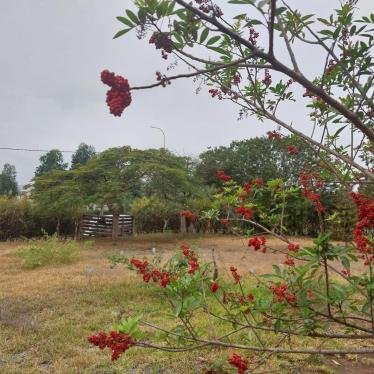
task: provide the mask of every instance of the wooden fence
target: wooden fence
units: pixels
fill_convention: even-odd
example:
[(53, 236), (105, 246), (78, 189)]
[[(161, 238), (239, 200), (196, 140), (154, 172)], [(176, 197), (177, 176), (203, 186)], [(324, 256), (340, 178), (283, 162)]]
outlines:
[[(112, 227), (113, 215), (89, 215), (87, 214), (82, 217), (80, 224), (79, 233), (79, 238), (96, 237), (100, 236), (107, 237), (112, 237)], [(133, 232), (133, 217), (122, 213), (119, 217), (119, 229), (118, 236), (131, 235)]]

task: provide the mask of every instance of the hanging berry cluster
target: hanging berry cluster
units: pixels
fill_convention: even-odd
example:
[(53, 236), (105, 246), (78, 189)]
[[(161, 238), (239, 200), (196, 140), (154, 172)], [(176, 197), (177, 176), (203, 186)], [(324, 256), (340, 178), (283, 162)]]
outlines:
[(322, 188), (324, 184), (323, 180), (317, 173), (313, 172), (309, 174), (303, 170), (300, 174), (299, 179), (302, 190), (302, 195), (308, 199), (313, 202), (313, 205), (316, 212), (321, 213), (325, 212), (327, 210), (320, 201), (321, 195), (313, 190), (313, 188)]
[(362, 194), (352, 192), (351, 195), (354, 201), (358, 208), (358, 217), (359, 221), (356, 223), (355, 228), (353, 232), (354, 240), (357, 249), (360, 254), (360, 258), (365, 260), (364, 265), (371, 265), (374, 261), (374, 240), (369, 238), (370, 233), (372, 233), (374, 226), (374, 200)]
[(128, 80), (107, 70), (101, 71), (101, 81), (105, 84), (111, 87), (111, 89), (107, 91), (107, 95), (106, 102), (110, 110), (110, 113), (116, 116), (121, 116), (125, 108), (130, 105), (132, 100)]
[(212, 13), (213, 16), (218, 17), (218, 18), (223, 16), (223, 13), (220, 7), (216, 5), (212, 5), (211, 0), (195, 0), (195, 1), (199, 6), (199, 8), (198, 9), (207, 14)]
[(172, 52), (174, 48), (173, 43), (170, 37), (170, 34), (166, 32), (154, 32), (149, 40), (150, 45), (151, 44), (155, 44), (156, 49), (161, 49), (162, 57), (162, 58), (167, 59), (168, 57), (167, 53), (171, 53)]

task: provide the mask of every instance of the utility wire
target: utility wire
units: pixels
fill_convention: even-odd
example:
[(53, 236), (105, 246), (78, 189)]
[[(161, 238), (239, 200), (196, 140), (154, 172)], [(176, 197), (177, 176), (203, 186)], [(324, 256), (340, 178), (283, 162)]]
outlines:
[[(37, 152), (48, 152), (52, 150), (34, 149), (18, 148), (4, 147), (0, 147), (0, 150), (5, 150), (20, 151)], [(67, 153), (72, 153), (75, 151), (67, 150), (59, 150), (60, 152)]]

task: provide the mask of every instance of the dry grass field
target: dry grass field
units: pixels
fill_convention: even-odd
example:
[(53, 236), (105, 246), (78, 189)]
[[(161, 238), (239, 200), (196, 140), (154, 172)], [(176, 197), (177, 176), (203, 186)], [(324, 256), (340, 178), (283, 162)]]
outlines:
[[(97, 374), (134, 373), (200, 373), (205, 362), (223, 354), (220, 349), (215, 349), (177, 354), (135, 348), (130, 350), (118, 362), (112, 363), (108, 352), (102, 352), (87, 343), (86, 337), (101, 329), (106, 329), (122, 315), (132, 315), (141, 314), (154, 323), (167, 324), (162, 313), (163, 303), (153, 292), (132, 273), (119, 266), (111, 270), (107, 256), (120, 252), (130, 256), (154, 256), (151, 248), (156, 248), (156, 253), (169, 257), (180, 243), (198, 244), (204, 258), (211, 260), (211, 249), (214, 248), (219, 269), (222, 276), (230, 265), (236, 265), (242, 274), (251, 271), (258, 273), (270, 271), (272, 264), (282, 263), (283, 255), (257, 253), (250, 251), (243, 240), (227, 236), (182, 236), (169, 234), (132, 237), (114, 243), (108, 240), (97, 240), (90, 246), (79, 243), (80, 257), (70, 265), (50, 265), (30, 270), (22, 267), (21, 260), (14, 254), (25, 243), (0, 243), (0, 374), (59, 373), (63, 374), (84, 373)], [(260, 373), (374, 373), (373, 357), (358, 358), (353, 356), (328, 358), (316, 356), (274, 356), (266, 366), (261, 369)], [(279, 242), (272, 240), (270, 246), (279, 247)], [(308, 243), (307, 239), (296, 239), (300, 243)]]

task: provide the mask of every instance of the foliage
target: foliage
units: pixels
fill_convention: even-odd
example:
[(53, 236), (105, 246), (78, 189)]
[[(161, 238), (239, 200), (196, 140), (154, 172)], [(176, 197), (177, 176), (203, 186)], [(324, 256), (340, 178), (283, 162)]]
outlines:
[(2, 173), (0, 175), (0, 195), (3, 195), (14, 196), (18, 195), (18, 186), (16, 178), (16, 171), (15, 166), (6, 163), (3, 167)]
[(75, 152), (72, 156), (71, 165), (71, 169), (76, 169), (83, 165), (85, 165), (96, 153), (95, 148), (92, 146), (88, 145), (85, 143), (80, 143), (77, 150)]
[(40, 165), (36, 168), (35, 173), (36, 177), (40, 176), (45, 173), (54, 170), (65, 170), (67, 167), (67, 163), (64, 163), (62, 152), (56, 149), (53, 149), (48, 152), (44, 155), (40, 157), (39, 162), (40, 160)]
[(73, 221), (78, 219), (86, 209), (85, 200), (77, 180), (77, 175), (75, 171), (53, 170), (34, 178), (33, 188), (31, 193), (31, 197), (34, 203), (36, 212), (40, 217), (52, 220), (57, 224), (64, 220)]
[(145, 233), (165, 231), (167, 229), (171, 229), (178, 232), (179, 226), (179, 217), (181, 209), (181, 206), (177, 204), (164, 199), (161, 199), (157, 197), (143, 197), (134, 200), (131, 207), (131, 213), (134, 218), (137, 232)]
[[(232, 142), (229, 147), (221, 146), (201, 153), (199, 157), (200, 161), (196, 167), (196, 174), (201, 177), (206, 184), (211, 185), (220, 185), (217, 175), (217, 170), (223, 170), (227, 173), (239, 183), (244, 183), (255, 178), (261, 178), (265, 181), (273, 179), (275, 175), (291, 184), (296, 184), (300, 173), (306, 163), (315, 163), (315, 156), (313, 151), (306, 147), (301, 141), (294, 137), (288, 136), (277, 141), (264, 137), (258, 137), (245, 140), (237, 141)], [(298, 157), (292, 157), (287, 150), (287, 146), (293, 144), (300, 150)]]
[(69, 264), (76, 260), (79, 256), (77, 244), (75, 241), (68, 240), (70, 241), (61, 242), (56, 235), (52, 236), (46, 236), (41, 240), (31, 240), (28, 246), (18, 250), (17, 255), (23, 262), (23, 268), (32, 269), (43, 266), (52, 265), (58, 265)]
[(4, 197), (0, 197), (0, 240), (6, 240), (14, 238), (29, 237), (33, 235), (37, 235), (37, 224), (34, 217), (30, 200), (25, 197), (18, 198)]
[[(189, 73), (167, 76), (158, 70), (155, 84), (127, 87), (127, 91), (169, 86), (173, 80), (190, 77), (209, 88), (209, 94), (216, 100), (229, 100), (238, 105), (241, 120), (253, 115), (260, 121), (271, 120), (278, 128), (268, 134), (271, 139), (283, 142), (279, 127), (296, 136), (317, 155), (311, 166), (302, 162), (297, 186), (276, 176), (265, 182), (256, 178), (243, 184), (235, 182), (223, 169), (217, 172), (224, 186), (216, 194), (217, 201), (209, 213), (210, 219), (217, 217), (222, 225), (230, 226), (233, 232), (248, 238), (248, 246), (255, 251), (268, 252), (267, 238), (243, 227), (243, 222), (284, 242), (285, 268), (274, 266), (274, 272), (257, 277), (256, 288), (248, 289), (234, 266), (230, 269), (236, 289), (221, 287), (209, 270), (209, 265), (200, 262), (196, 253), (187, 247), (181, 247), (183, 258), (170, 262), (163, 268), (138, 259), (131, 259), (127, 264), (141, 275), (144, 281), (158, 283), (179, 323), (169, 331), (157, 326), (148, 326), (165, 333), (161, 345), (155, 345), (147, 339), (131, 340), (132, 345), (176, 352), (210, 346), (228, 347), (258, 352), (252, 361), (235, 353), (226, 361), (241, 374), (259, 366), (273, 353), (358, 353), (362, 354), (373, 353), (374, 349), (313, 349), (288, 347), (283, 343), (293, 336), (324, 337), (327, 345), (333, 339), (372, 339), (374, 332), (373, 276), (374, 248), (374, 200), (352, 191), (352, 184), (374, 181), (374, 171), (368, 167), (374, 139), (373, 58), (374, 38), (372, 34), (374, 15), (356, 17), (357, 0), (342, 0), (326, 19), (302, 13), (282, 1), (230, 0), (223, 8), (212, 2), (198, 0), (192, 1), (139, 0), (134, 3), (136, 11), (126, 9), (126, 15), (116, 18), (125, 27), (116, 34), (115, 39), (136, 28), (140, 40), (150, 34), (149, 43), (159, 49), (164, 60), (173, 57), (189, 66)], [(324, 184), (336, 178), (350, 195), (358, 209), (357, 223), (352, 227), (353, 245), (333, 245), (325, 223), (332, 217), (322, 199)], [(288, 240), (285, 222), (288, 200), (295, 195), (308, 201), (319, 221), (319, 231), (312, 247), (305, 248)], [(286, 117), (284, 107), (290, 109), (295, 101), (300, 102), (305, 99), (312, 130), (310, 134)], [(301, 46), (306, 46), (318, 56), (323, 52), (317, 72), (311, 80), (306, 77), (311, 75), (301, 67), (299, 57), (295, 52)], [(209, 332), (194, 329), (194, 314), (204, 312), (213, 325)], [(227, 323), (231, 330), (221, 337), (209, 336), (214, 327), (213, 319), (219, 323)], [(286, 146), (288, 153), (298, 160), (301, 150), (293, 143)], [(289, 57), (287, 64), (278, 58), (279, 42), (285, 47)], [(204, 297), (210, 290), (218, 307)], [(262, 337), (262, 330), (275, 335), (275, 340)], [(359, 270), (352, 273), (351, 262), (360, 262)], [(264, 198), (272, 201), (270, 206), (262, 204)], [(190, 217), (195, 214), (187, 210)], [(252, 334), (246, 336), (243, 330)]]

